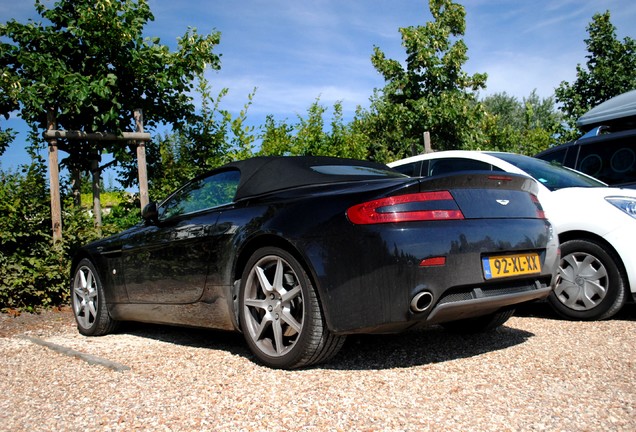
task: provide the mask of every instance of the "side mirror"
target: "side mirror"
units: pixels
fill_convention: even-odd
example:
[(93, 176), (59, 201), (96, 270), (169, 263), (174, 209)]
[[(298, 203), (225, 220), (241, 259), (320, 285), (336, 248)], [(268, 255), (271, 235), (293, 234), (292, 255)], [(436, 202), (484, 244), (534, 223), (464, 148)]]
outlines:
[(151, 202), (148, 204), (143, 208), (141, 213), (142, 217), (146, 222), (155, 223), (158, 221), (158, 214), (157, 203), (155, 202)]

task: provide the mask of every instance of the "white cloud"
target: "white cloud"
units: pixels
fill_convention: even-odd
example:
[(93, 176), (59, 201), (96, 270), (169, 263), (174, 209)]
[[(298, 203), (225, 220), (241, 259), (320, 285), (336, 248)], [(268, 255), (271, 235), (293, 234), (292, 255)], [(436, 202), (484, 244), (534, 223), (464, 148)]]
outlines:
[[(214, 50), (221, 55), (222, 70), (207, 74), (214, 91), (226, 87), (230, 90), (221, 105), (235, 114), (243, 108), (250, 93), (257, 88), (248, 116), (257, 122), (269, 113), (280, 119), (295, 120), (297, 115), (303, 115), (316, 99), (329, 108), (337, 101), (342, 101), (345, 112), (351, 114), (357, 105), (367, 106), (374, 89), (383, 87), (383, 80), (369, 62), (375, 44), (390, 58), (403, 61), (405, 55), (398, 28), (424, 24), (431, 19), (427, 0), (191, 0), (184, 2), (169, 0), (148, 0), (156, 20), (146, 27), (145, 35), (160, 37), (163, 44), (176, 48), (176, 40), (190, 26), (205, 34), (218, 29), (221, 33), (221, 44)], [(528, 96), (535, 88), (541, 97), (549, 97), (561, 81), (575, 80), (576, 64), (585, 63), (586, 48), (583, 40), (587, 37), (586, 28), (594, 14), (609, 10), (619, 38), (636, 37), (636, 2), (631, 0), (465, 0), (467, 26), (465, 39), (470, 59), (465, 68), (468, 73), (484, 72), (489, 75), (486, 93), (505, 92), (520, 98)], [(0, 0), (1, 22), (14, 17), (19, 21), (37, 17), (31, 0)], [(44, 0), (47, 6), (52, 7), (55, 0)]]
[(540, 97), (545, 98), (554, 96), (554, 90), (561, 81), (572, 81), (575, 77), (575, 69), (561, 64), (556, 64), (548, 59), (541, 57), (531, 57), (510, 53), (498, 55), (497, 60), (485, 65), (475, 65), (475, 71), (484, 71), (488, 73), (487, 87), (482, 94), (486, 95), (503, 92), (521, 99), (528, 96), (535, 90)]

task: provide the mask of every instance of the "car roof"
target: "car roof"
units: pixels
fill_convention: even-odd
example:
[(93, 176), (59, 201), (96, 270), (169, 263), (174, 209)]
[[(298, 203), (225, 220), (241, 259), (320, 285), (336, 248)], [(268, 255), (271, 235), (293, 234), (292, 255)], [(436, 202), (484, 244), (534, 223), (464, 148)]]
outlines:
[(501, 162), (511, 169), (511, 172), (516, 172), (524, 175), (523, 171), (519, 170), (513, 165), (496, 157), (499, 154), (506, 154), (505, 152), (470, 150), (445, 150), (443, 151), (438, 151), (417, 155), (387, 164), (390, 167), (403, 164), (424, 160), (429, 160), (443, 158), (450, 158), (454, 157), (459, 158), (463, 158), (479, 160), (490, 163), (497, 162)]
[[(389, 169), (386, 165), (374, 162), (342, 158), (318, 156), (269, 156), (265, 157), (257, 157), (230, 163), (214, 171), (237, 169), (241, 172), (240, 179), (235, 198), (236, 199), (259, 195), (275, 191), (301, 186), (349, 181), (359, 181), (394, 176), (400, 178), (400, 174)], [(346, 167), (356, 167), (352, 170)]]
[(612, 126), (616, 129), (636, 128), (636, 90), (631, 90), (610, 99), (598, 105), (579, 118), (576, 123), (577, 127), (584, 131), (588, 131), (598, 126), (603, 125)]
[[(423, 160), (429, 160), (451, 158), (463, 158), (477, 160), (493, 165), (509, 173), (519, 174), (532, 177), (530, 173), (510, 162), (506, 159), (513, 159), (519, 162), (526, 160), (528, 161), (524, 163), (548, 163), (545, 161), (529, 156), (510, 152), (492, 151), (460, 150), (447, 150), (418, 155), (387, 164), (391, 167)], [(599, 185), (607, 186), (606, 184), (588, 175), (566, 167), (562, 167), (563, 169), (575, 172), (579, 175), (599, 183)], [(543, 183), (539, 181), (542, 186), (547, 187)]]

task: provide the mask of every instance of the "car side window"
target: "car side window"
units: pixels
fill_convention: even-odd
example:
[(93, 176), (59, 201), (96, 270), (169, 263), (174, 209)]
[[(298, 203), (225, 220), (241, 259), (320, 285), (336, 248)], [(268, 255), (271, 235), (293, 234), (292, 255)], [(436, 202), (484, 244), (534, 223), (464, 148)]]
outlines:
[(625, 139), (620, 139), (616, 140), (610, 140), (593, 144), (582, 145), (579, 153), (579, 157), (576, 169), (597, 178), (606, 183), (613, 184), (632, 182), (636, 181), (636, 147)]
[(199, 211), (230, 203), (234, 200), (240, 177), (240, 172), (237, 170), (230, 170), (211, 175), (191, 182), (187, 184), (168, 199), (161, 207), (159, 212), (161, 220), (180, 215)]
[(540, 159), (547, 161), (554, 164), (561, 165), (566, 165), (564, 163), (567, 150), (565, 147), (561, 149), (555, 150), (551, 152), (547, 152), (541, 155)]
[(421, 175), (421, 171), (422, 161), (417, 161), (405, 164), (393, 167), (393, 169), (401, 173), (411, 177), (418, 177)]
[(428, 176), (433, 176), (458, 172), (465, 171), (485, 170), (488, 171), (502, 171), (498, 168), (494, 167), (490, 164), (485, 162), (470, 159), (460, 158), (447, 158), (443, 159), (431, 159), (428, 171)]

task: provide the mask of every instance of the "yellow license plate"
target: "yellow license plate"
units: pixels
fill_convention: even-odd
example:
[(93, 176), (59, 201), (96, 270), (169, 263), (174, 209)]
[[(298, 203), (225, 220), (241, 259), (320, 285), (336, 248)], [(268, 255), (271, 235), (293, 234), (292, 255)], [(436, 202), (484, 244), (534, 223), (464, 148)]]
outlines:
[(541, 265), (539, 257), (537, 253), (528, 253), (526, 254), (520, 254), (501, 256), (495, 256), (483, 257), (482, 262), (485, 279), (491, 279), (509, 277), (521, 275), (541, 273)]

